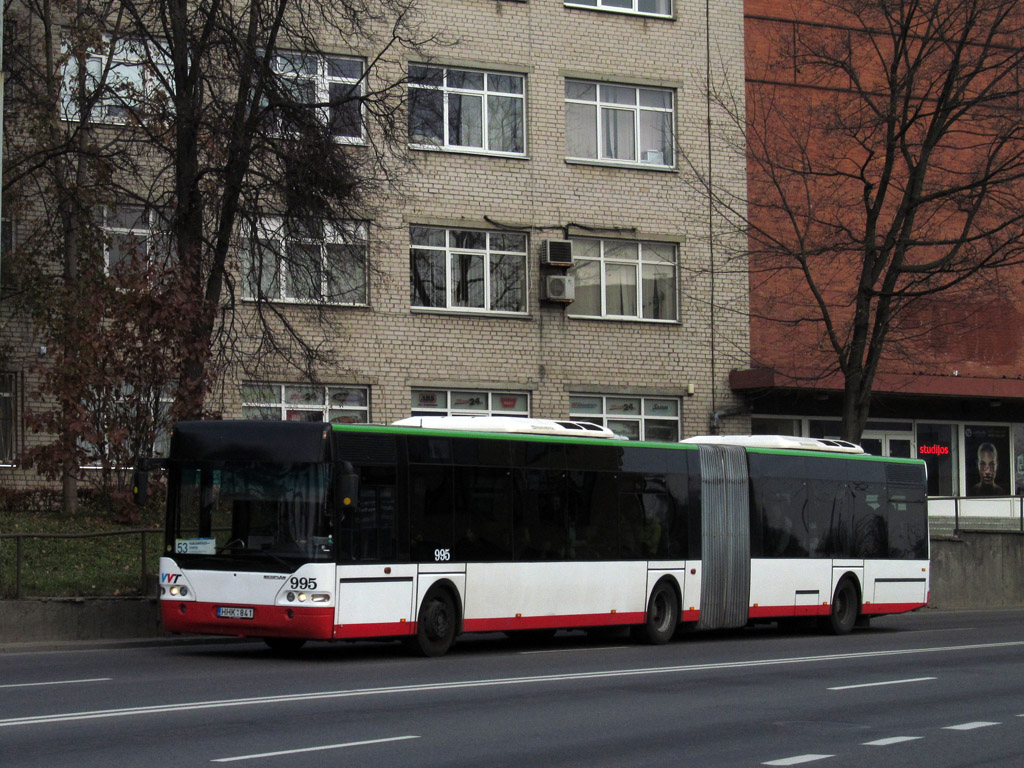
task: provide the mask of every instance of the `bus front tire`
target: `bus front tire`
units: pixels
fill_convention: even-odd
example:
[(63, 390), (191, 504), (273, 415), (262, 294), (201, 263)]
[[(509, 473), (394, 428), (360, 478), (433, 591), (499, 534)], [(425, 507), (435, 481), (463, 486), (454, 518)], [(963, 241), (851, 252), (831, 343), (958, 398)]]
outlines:
[(669, 584), (663, 582), (656, 585), (649, 600), (642, 636), (648, 643), (658, 645), (667, 643), (673, 636), (679, 622), (679, 603), (675, 592)]
[(456, 632), (457, 618), (454, 602), (448, 592), (442, 589), (429, 592), (423, 602), (418, 615), (415, 649), (423, 656), (431, 657), (442, 656), (450, 649), (454, 642)]
[(830, 614), (824, 623), (824, 628), (829, 632), (835, 635), (844, 635), (849, 634), (857, 623), (859, 612), (857, 588), (850, 578), (843, 578), (838, 585), (832, 602)]

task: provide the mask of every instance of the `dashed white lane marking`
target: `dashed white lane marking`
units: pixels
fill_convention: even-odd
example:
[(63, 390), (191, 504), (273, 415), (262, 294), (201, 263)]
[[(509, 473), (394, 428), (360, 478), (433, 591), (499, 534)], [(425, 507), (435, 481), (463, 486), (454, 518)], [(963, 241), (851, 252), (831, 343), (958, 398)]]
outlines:
[(812, 762), (834, 757), (834, 755), (814, 754), (807, 754), (765, 762), (761, 765), (772, 766), (789, 766)]
[(921, 739), (924, 737), (916, 736), (896, 736), (863, 743), (862, 746), (887, 746)]
[(920, 678), (908, 679), (859, 684), (831, 687), (826, 690), (839, 691), (875, 687), (903, 684), (937, 680), (937, 677), (922, 677)]
[(221, 763), (232, 762), (312, 752), (331, 750), (401, 741), (420, 738), (421, 737), (414, 735), (401, 736), (329, 745), (294, 749), (214, 759), (210, 762)]
[(1002, 724), (998, 722), (984, 721), (976, 721), (949, 726), (944, 727), (944, 730), (968, 731), (986, 727), (997, 726)]
[(49, 686), (60, 685), (66, 685), (88, 683), (111, 681), (113, 679), (106, 676), (102, 678), (80, 679), (56, 681), (32, 682), (28, 683), (6, 684), (0, 685), (0, 689), (5, 689), (27, 687)]

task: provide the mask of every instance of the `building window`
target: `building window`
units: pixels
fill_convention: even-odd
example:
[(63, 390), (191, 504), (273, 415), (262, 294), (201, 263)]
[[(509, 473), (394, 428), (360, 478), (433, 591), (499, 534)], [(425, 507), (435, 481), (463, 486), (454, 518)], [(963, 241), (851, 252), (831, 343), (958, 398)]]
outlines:
[(566, 110), (566, 149), (568, 158), (599, 160), (643, 166), (674, 167), (674, 112), (672, 91), (667, 89), (567, 80), (565, 86)]
[[(350, 142), (361, 142), (363, 138), (362, 101), (363, 79), (363, 61), (354, 58), (337, 56), (320, 57), (295, 52), (278, 54), (272, 58), (273, 69), (281, 78), (293, 104), (304, 108), (313, 105), (318, 105), (322, 121), (330, 126), (332, 135), (339, 140)], [(279, 129), (286, 133), (293, 129), (286, 113), (279, 117)]]
[(679, 398), (665, 398), (632, 396), (612, 396), (573, 394), (570, 398), (570, 419), (589, 422), (608, 427), (616, 434), (631, 440), (643, 440), (661, 442), (678, 442), (680, 433), (679, 415), (681, 410)]
[(776, 435), (800, 437), (802, 427), (801, 420), (796, 418), (773, 417), (767, 416), (751, 416), (751, 433), (755, 435)]
[(525, 313), (527, 308), (526, 275), (527, 236), (520, 233), (446, 229), (414, 226), (410, 228), (411, 300), (412, 306), (459, 311)]
[(594, 8), (598, 10), (668, 17), (672, 15), (672, 5), (671, 0), (565, 0), (565, 6)]
[[(173, 81), (170, 62), (158, 46), (130, 40), (107, 41), (103, 49), (88, 51), (85, 61), (85, 101), (94, 104), (90, 116), (92, 120), (103, 123), (122, 123), (127, 121), (134, 111), (145, 110), (150, 106), (161, 112), (168, 106), (167, 87)], [(64, 86), (62, 94), (62, 109), (64, 118), (68, 120), (82, 119), (79, 91), (79, 59), (69, 55), (64, 71)]]
[(0, 373), (0, 464), (13, 464), (15, 459), (16, 426), (15, 422), (16, 404), (16, 375), (12, 373)]
[(281, 421), (326, 422), (339, 424), (369, 423), (369, 391), (367, 387), (253, 383), (244, 383), (242, 389), (242, 419)]
[(529, 394), (522, 392), (500, 392), (438, 389), (412, 389), (411, 415), (416, 416), (444, 415), (449, 416), (512, 416), (525, 417), (529, 416)]
[[(173, 404), (173, 386), (137, 388), (129, 383), (123, 383), (105, 391), (92, 390), (90, 399), (83, 403), (91, 416), (92, 433), (100, 438), (96, 443), (80, 437), (79, 446), (85, 454), (82, 469), (99, 469), (105, 465), (124, 468), (132, 465), (138, 457), (165, 457), (169, 455), (170, 441), (170, 411)], [(121, 434), (118, 441), (109, 441), (107, 435)]]
[(310, 303), (320, 302), (343, 305), (367, 305), (367, 228), (365, 223), (353, 223), (341, 229), (324, 224), (314, 231), (293, 221), (278, 219), (264, 219), (256, 236), (245, 243), (244, 256), (245, 277), (243, 295), (248, 299)]
[(166, 226), (161, 220), (157, 211), (139, 206), (126, 205), (114, 207), (105, 206), (101, 212), (101, 228), (104, 234), (105, 268), (108, 274), (116, 274), (124, 268), (145, 266), (155, 260), (164, 261), (170, 256), (170, 241), (166, 233)]
[(10, 289), (14, 275), (14, 271), (11, 265), (10, 258), (14, 250), (14, 235), (15, 229), (14, 224), (9, 218), (1, 218), (0, 223), (0, 290)]
[(414, 64), (409, 67), (409, 141), (416, 146), (499, 154), (523, 155), (525, 151), (525, 78), (520, 75)]
[(959, 468), (958, 453), (958, 430), (956, 425), (927, 423), (920, 422), (916, 426), (917, 457), (925, 462), (927, 468), (928, 496), (952, 496), (957, 494)]
[(575, 300), (571, 307), (571, 314), (577, 316), (622, 318), (652, 320), (677, 320), (676, 247), (668, 243), (589, 239), (573, 239), (573, 265), (571, 272), (575, 279)]

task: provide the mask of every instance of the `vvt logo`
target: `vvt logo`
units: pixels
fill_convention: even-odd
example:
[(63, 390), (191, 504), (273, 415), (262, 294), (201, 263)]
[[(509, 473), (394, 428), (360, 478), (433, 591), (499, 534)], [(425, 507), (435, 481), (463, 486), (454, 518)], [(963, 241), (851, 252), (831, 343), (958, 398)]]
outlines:
[(172, 584), (176, 584), (181, 577), (182, 574), (178, 573), (161, 573), (160, 579), (161, 583)]

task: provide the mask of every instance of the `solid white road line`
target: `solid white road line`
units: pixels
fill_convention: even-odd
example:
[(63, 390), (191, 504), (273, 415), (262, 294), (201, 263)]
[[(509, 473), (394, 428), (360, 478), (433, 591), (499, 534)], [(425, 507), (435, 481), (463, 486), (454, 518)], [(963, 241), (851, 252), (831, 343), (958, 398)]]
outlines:
[(762, 765), (771, 766), (789, 766), (812, 762), (834, 757), (834, 755), (814, 754), (807, 754), (770, 761), (762, 763)]
[(923, 739), (923, 737), (917, 736), (896, 736), (863, 743), (862, 746), (885, 746)]
[(216, 763), (224, 763), (295, 754), (331, 750), (401, 741), (420, 738), (421, 737), (414, 735), (401, 736), (330, 745), (303, 748), (222, 758), (210, 760)]
[(826, 690), (838, 691), (893, 685), (937, 680), (937, 677), (923, 677), (919, 678), (869, 683), (831, 687)]
[(52, 681), (10, 684), (0, 684), (0, 689), (5, 689), (27, 687), (47, 686), (76, 684), (100, 682), (110, 681), (113, 679), (106, 676), (102, 678), (80, 679), (70, 680)]
[(1024, 647), (1024, 641), (1007, 642), (969, 645), (770, 659), (703, 664), (623, 669), (602, 671), (405, 685), (244, 698), (190, 702), (0, 719), (0, 727), (6, 727), (112, 718), (221, 708), (410, 693), (531, 684), (701, 672), (841, 661), (896, 656), (953, 652), (982, 649)]
[(964, 731), (973, 730), (986, 727), (997, 726), (1002, 724), (998, 722), (982, 721), (977, 721), (944, 727), (945, 730), (953, 730)]
[(576, 653), (584, 651), (619, 650), (630, 648), (634, 646), (599, 646), (601, 647), (583, 648), (570, 648), (548, 649), (528, 651), (520, 651), (518, 655), (532, 655), (541, 654), (564, 653), (571, 652)]

